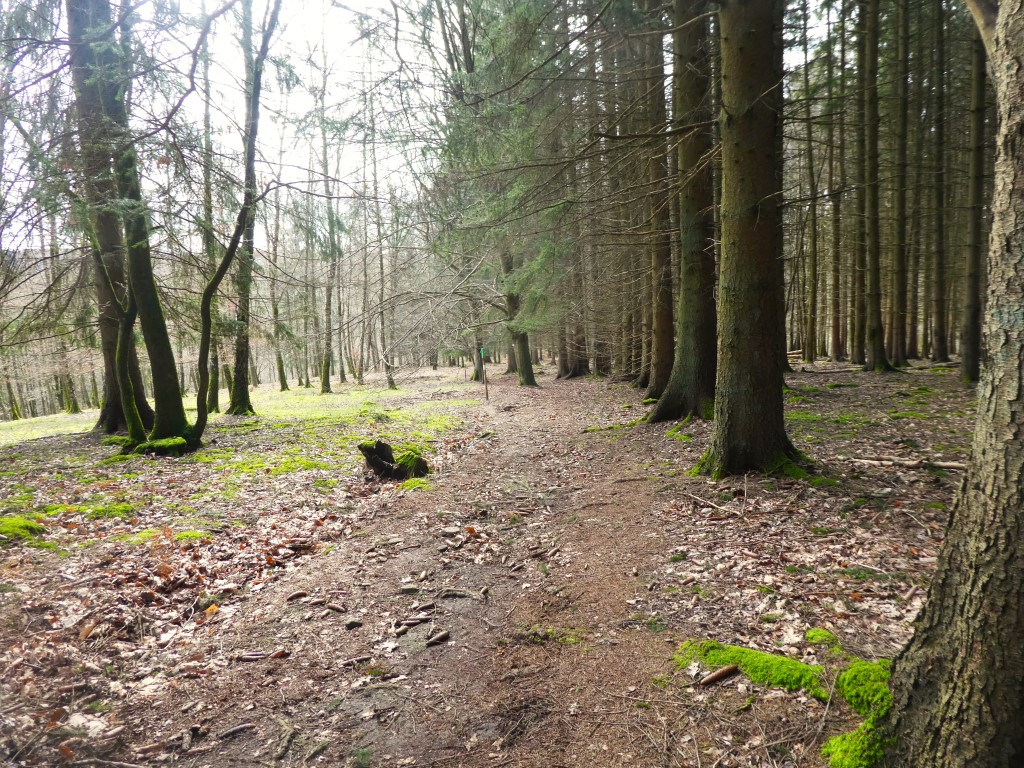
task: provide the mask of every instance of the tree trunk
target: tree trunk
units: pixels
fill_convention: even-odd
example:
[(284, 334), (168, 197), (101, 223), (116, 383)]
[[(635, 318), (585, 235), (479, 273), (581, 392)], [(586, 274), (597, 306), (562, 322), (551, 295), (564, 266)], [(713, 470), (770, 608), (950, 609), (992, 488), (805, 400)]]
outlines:
[[(237, 294), (236, 315), (236, 329), (234, 356), (234, 377), (230, 391), (230, 401), (226, 413), (233, 415), (247, 415), (255, 413), (249, 391), (249, 377), (251, 298), (253, 275), (254, 251), (255, 206), (248, 206), (241, 241), (236, 257), (238, 263), (235, 281)], [(242, 22), (241, 46), (244, 58), (246, 94), (251, 94), (253, 89), (252, 6), (252, 0), (241, 0)], [(244, 183), (245, 194), (255, 196), (256, 185), (255, 168), (250, 168), (246, 163)], [(243, 142), (247, 145), (253, 126), (254, 116), (251, 99), (247, 99), (246, 120)]]
[(944, 0), (934, 0), (934, 40), (935, 64), (933, 71), (935, 82), (933, 89), (935, 101), (934, 130), (934, 231), (932, 285), (932, 311), (931, 360), (936, 363), (949, 361), (948, 351), (946, 307), (945, 179), (945, 81), (946, 77), (945, 34), (946, 14), (944, 8)]
[[(679, 215), (681, 238), (681, 271), (676, 324), (676, 350), (669, 382), (650, 416), (651, 423), (692, 415), (700, 419), (712, 416), (715, 391), (717, 349), (716, 343), (715, 266), (713, 204), (713, 185), (710, 158), (712, 147), (711, 129), (701, 128), (685, 134), (679, 145), (679, 164), (682, 187), (679, 194)], [(675, 34), (674, 111), (678, 125), (703, 123), (708, 117), (709, 85), (707, 50), (708, 33), (707, 20), (699, 20), (707, 5), (703, 0), (675, 0)]]
[(882, 372), (893, 370), (886, 357), (881, 301), (881, 264), (880, 260), (881, 242), (880, 221), (879, 140), (878, 62), (879, 58), (879, 0), (868, 0), (861, 10), (866, 11), (864, 53), (865, 78), (864, 105), (865, 154), (862, 159), (864, 164), (866, 257), (868, 274), (865, 370)]
[(908, 148), (908, 113), (910, 18), (909, 0), (899, 0), (897, 8), (896, 97), (896, 123), (895, 136), (896, 165), (893, 194), (894, 202), (894, 226), (892, 248), (894, 299), (891, 324), (892, 342), (889, 348), (892, 365), (903, 367), (907, 365), (908, 273), (907, 212)]
[(961, 376), (966, 383), (976, 383), (980, 373), (982, 313), (981, 276), (984, 242), (984, 162), (986, 105), (985, 101), (986, 67), (984, 47), (980, 36), (976, 35), (972, 47), (970, 144), (968, 244), (964, 304), (964, 314), (961, 338)]
[(982, 30), (991, 59), (999, 117), (988, 284), (984, 340), (988, 353), (978, 389), (978, 413), (968, 471), (956, 498), (933, 581), (910, 643), (894, 662), (892, 684), (894, 702), (889, 721), (896, 744), (890, 761), (897, 766), (1008, 768), (1020, 765), (1024, 750), (1024, 661), (1020, 653), (1020, 639), (1024, 631), (1024, 550), (1017, 544), (1024, 536), (1024, 405), (1024, 314), (1020, 311), (1024, 286), (1024, 237), (1018, 223), (1024, 219), (1024, 147), (1018, 138), (1024, 133), (1024, 81), (1018, 75), (1017, 57), (1024, 48), (1024, 20), (1015, 3), (998, 2), (998, 19), (993, 19), (997, 3), (972, 1), (972, 11)]
[(722, 115), (720, 121), (722, 149), (722, 246), (718, 318), (719, 364), (711, 445), (697, 467), (701, 472), (717, 476), (755, 470), (776, 470), (798, 456), (786, 435), (783, 414), (783, 362), (785, 355), (784, 298), (781, 217), (781, 141), (783, 0), (727, 0), (721, 3), (719, 15), (722, 68)]
[[(668, 181), (667, 145), (665, 138), (650, 139), (650, 154), (647, 161), (650, 191), (648, 204), (651, 258), (651, 341), (647, 398), (660, 398), (668, 382), (673, 364), (674, 349), (673, 332), (671, 239), (670, 208), (671, 204)], [(646, 74), (648, 132), (659, 134), (665, 130), (666, 116), (663, 47), (662, 35), (648, 33), (644, 41)], [(660, 27), (660, 13), (655, 15), (655, 9), (661, 6), (659, 0), (645, 0), (646, 11), (656, 27)]]

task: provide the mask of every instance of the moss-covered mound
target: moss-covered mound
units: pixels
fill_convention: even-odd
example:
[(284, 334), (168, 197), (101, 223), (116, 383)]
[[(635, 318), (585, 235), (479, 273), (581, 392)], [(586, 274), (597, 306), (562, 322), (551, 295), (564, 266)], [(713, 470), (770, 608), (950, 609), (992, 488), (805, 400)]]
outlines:
[(816, 665), (810, 665), (793, 659), (739, 646), (724, 645), (713, 641), (687, 641), (681, 647), (673, 659), (677, 666), (683, 669), (696, 659), (711, 667), (721, 667), (734, 664), (753, 682), (770, 687), (781, 688), (791, 691), (803, 690), (820, 701), (828, 701), (829, 695), (822, 682), (823, 667)]

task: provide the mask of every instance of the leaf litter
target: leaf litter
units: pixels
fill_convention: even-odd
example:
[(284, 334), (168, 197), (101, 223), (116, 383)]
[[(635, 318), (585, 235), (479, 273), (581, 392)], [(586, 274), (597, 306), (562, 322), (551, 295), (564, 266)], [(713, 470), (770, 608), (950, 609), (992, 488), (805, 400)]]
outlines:
[[(11, 542), (0, 553), (1, 746), (14, 764), (50, 765), (89, 760), (146, 765), (174, 761), (195, 765), (319, 764), (560, 765), (570, 754), (603, 765), (817, 766), (823, 740), (856, 724), (855, 715), (797, 692), (766, 690), (737, 674), (702, 688), (708, 668), (674, 669), (671, 654), (686, 638), (712, 639), (828, 666), (830, 650), (804, 641), (808, 628), (834, 632), (847, 652), (866, 658), (891, 657), (907, 638), (934, 564), (957, 473), (932, 464), (963, 461), (970, 437), (969, 397), (952, 376), (921, 368), (904, 377), (878, 377), (820, 364), (788, 378), (788, 427), (796, 445), (817, 460), (815, 475), (804, 478), (748, 476), (715, 483), (686, 474), (705, 448), (711, 425), (685, 424), (689, 442), (665, 436), (675, 424), (648, 425), (639, 420), (648, 411), (633, 388), (597, 381), (556, 382), (547, 369), (540, 389), (521, 389), (494, 375), (488, 403), (450, 375), (424, 376), (394, 399), (362, 397), (360, 424), (315, 421), (223, 420), (208, 451), (213, 460), (136, 458), (112, 463), (91, 437), (55, 436), (4, 448), (3, 513), (43, 511), (40, 542)], [(426, 455), (436, 471), (427, 490), (379, 482), (346, 456), (356, 428), (418, 431), (401, 413), (425, 405), (445, 418)], [(131, 516), (89, 514), (111, 503), (131, 504)], [(860, 463), (865, 458), (893, 459), (905, 465)]]

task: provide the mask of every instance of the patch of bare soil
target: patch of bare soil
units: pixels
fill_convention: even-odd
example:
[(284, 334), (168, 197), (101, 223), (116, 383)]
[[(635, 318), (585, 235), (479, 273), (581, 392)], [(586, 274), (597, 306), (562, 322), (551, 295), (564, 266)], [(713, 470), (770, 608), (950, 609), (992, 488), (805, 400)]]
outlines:
[[(846, 705), (761, 687), (740, 676), (705, 688), (697, 683), (707, 670), (675, 667), (671, 655), (689, 637), (760, 648), (831, 667), (836, 660), (803, 640), (808, 627), (834, 631), (847, 651), (868, 658), (891, 657), (906, 639), (930, 573), (970, 435), (969, 397), (948, 368), (881, 376), (820, 365), (788, 377), (788, 426), (795, 443), (818, 463), (808, 478), (748, 476), (716, 482), (687, 475), (707, 443), (710, 424), (632, 424), (648, 411), (631, 387), (594, 380), (554, 381), (546, 370), (539, 389), (523, 389), (492, 373), (489, 402), (464, 407), (468, 426), (445, 444), (429, 490), (399, 491), (395, 485), (365, 486), (348, 477), (343, 498), (294, 487), (291, 498), (246, 497), (246, 511), (286, 530), (232, 543), (232, 559), (252, 549), (263, 559), (260, 570), (242, 574), (213, 609), (198, 602), (156, 622), (138, 596), (139, 573), (124, 579), (123, 621), (132, 631), (86, 632), (98, 609), (89, 607), (93, 579), (114, 590), (121, 576), (115, 559), (72, 584), (54, 585), (54, 561), (21, 547), (6, 551), (0, 579), (19, 588), (2, 596), (2, 746), (11, 765), (358, 766), (822, 766), (819, 749), (828, 737), (857, 725)], [(202, 543), (171, 543), (169, 563), (190, 579), (182, 563), (203, 562)], [(167, 470), (161, 494), (189, 480)], [(300, 534), (287, 531), (296, 519), (307, 520)]]

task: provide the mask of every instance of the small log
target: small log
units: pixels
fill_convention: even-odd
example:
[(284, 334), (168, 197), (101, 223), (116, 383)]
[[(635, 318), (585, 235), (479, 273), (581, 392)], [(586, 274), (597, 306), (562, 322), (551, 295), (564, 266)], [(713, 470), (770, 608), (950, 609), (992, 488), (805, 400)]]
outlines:
[(707, 686), (731, 677), (739, 672), (739, 667), (736, 665), (727, 665), (707, 675), (699, 681), (699, 685), (703, 686)]
[(961, 471), (966, 469), (966, 464), (961, 462), (941, 461), (934, 461), (923, 459), (909, 460), (892, 457), (882, 457), (873, 459), (865, 459), (855, 458), (851, 459), (852, 462), (864, 464), (872, 466), (880, 466), (885, 467), (896, 466), (913, 469), (930, 468), (944, 469)]

